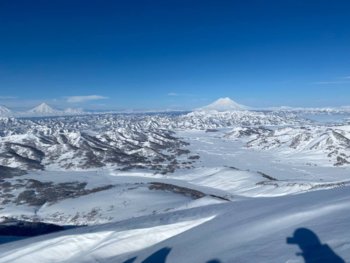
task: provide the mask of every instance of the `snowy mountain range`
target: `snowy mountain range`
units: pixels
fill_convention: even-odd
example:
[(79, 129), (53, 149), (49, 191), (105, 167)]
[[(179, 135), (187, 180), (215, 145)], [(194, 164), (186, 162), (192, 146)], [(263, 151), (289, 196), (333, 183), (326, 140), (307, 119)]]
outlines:
[(50, 106), (46, 103), (42, 103), (27, 111), (13, 111), (9, 109), (4, 106), (0, 106), (0, 117), (7, 117), (11, 116), (16, 117), (38, 117), (55, 116), (76, 115), (84, 114), (84, 111), (81, 109), (68, 108), (64, 110), (59, 110), (54, 108)]
[[(167, 131), (188, 130), (211, 130), (234, 127), (234, 130), (226, 134), (225, 138), (240, 139), (247, 142), (246, 146), (261, 150), (274, 149), (287, 149), (291, 152), (323, 153), (322, 160), (327, 160), (333, 165), (350, 165), (350, 156), (347, 152), (349, 147), (350, 136), (346, 126), (315, 126), (310, 122), (289, 113), (253, 112), (247, 111), (234, 111), (232, 112), (195, 112), (177, 115), (167, 114), (156, 115), (139, 114), (133, 115), (113, 114), (59, 117), (51, 119), (2, 119), (0, 123), (1, 131), (0, 143), (1, 165), (28, 170), (52, 167), (85, 169), (89, 167), (98, 167), (109, 166), (113, 164), (122, 169), (129, 167), (144, 167), (157, 170), (173, 170), (177, 167), (183, 167), (178, 163), (177, 151), (181, 155), (183, 143)], [(34, 111), (53, 115), (53, 110), (45, 105), (42, 105)], [(167, 156), (166, 151), (175, 153)]]
[[(302, 114), (293, 111), (267, 111), (247, 110), (228, 99), (222, 99), (206, 108), (188, 113), (89, 114), (77, 115), (74, 109), (66, 110), (70, 115), (57, 110), (44, 103), (20, 116), (45, 116), (45, 118), (18, 118), (4, 115), (0, 120), (0, 243), (8, 243), (0, 245), (0, 263), (49, 262), (160, 262), (159, 254), (168, 262), (192, 262), (196, 263), (219, 262), (255, 262), (257, 257), (264, 262), (302, 262), (295, 254), (297, 247), (286, 243), (286, 238), (292, 236), (295, 231), (306, 228), (313, 231), (343, 259), (350, 261), (348, 229), (349, 225), (350, 124), (345, 121), (335, 124), (321, 123), (303, 118)], [(28, 238), (35, 235), (59, 231), (51, 234)]]
[(318, 113), (344, 113), (350, 113), (350, 108), (349, 106), (331, 107), (293, 107), (283, 106), (281, 107), (272, 107), (264, 108), (264, 110), (278, 111), (295, 112), (313, 113), (317, 114)]
[(166, 173), (180, 167), (189, 167), (192, 162), (190, 153), (185, 149), (186, 143), (174, 137), (170, 131), (164, 130), (143, 129), (135, 126), (129, 127), (110, 128), (102, 129), (96, 134), (92, 129), (83, 131), (76, 127), (74, 127), (74, 123), (67, 125), (63, 122), (57, 123), (57, 127), (50, 127), (50, 125), (41, 125), (33, 122), (29, 122), (25, 125), (21, 125), (24, 133), (19, 132), (19, 128), (8, 136), (0, 137), (0, 165), (24, 170), (49, 169), (84, 169), (102, 167), (106, 166), (121, 170), (136, 169), (136, 168), (153, 170), (162, 173)]
[[(345, 106), (344, 107), (312, 108), (275, 107), (263, 108), (260, 109), (246, 106), (238, 103), (227, 97), (220, 98), (210, 104), (193, 110), (192, 112), (204, 114), (233, 113), (250, 111), (251, 112), (268, 112), (298, 114), (333, 114), (337, 113), (342, 114), (350, 114), (350, 108)], [(4, 106), (0, 106), (0, 117), (6, 117), (10, 116), (19, 117), (37, 117), (58, 116), (91, 114), (119, 113), (114, 111), (101, 112), (89, 111), (85, 111), (79, 108), (68, 108), (61, 110), (56, 109), (46, 103), (42, 103), (26, 111), (13, 111)], [(165, 111), (129, 111), (124, 113), (153, 113), (160, 112), (166, 113), (171, 111), (167, 110)]]
[(330, 165), (341, 166), (350, 164), (350, 130), (348, 125), (342, 126), (314, 126), (307, 125), (298, 127), (286, 127), (274, 129), (261, 127), (237, 127), (225, 135), (226, 138), (245, 140), (246, 147), (262, 151), (270, 151), (286, 158), (292, 159), (294, 158), (309, 164), (310, 165), (319, 165), (323, 166)]

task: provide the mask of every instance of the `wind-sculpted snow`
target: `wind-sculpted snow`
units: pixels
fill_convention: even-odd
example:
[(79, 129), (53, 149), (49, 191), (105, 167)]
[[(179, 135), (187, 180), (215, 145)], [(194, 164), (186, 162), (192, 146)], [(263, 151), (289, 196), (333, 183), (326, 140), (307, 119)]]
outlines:
[[(315, 259), (315, 253), (319, 258), (309, 262), (349, 262), (350, 258), (349, 214), (350, 208), (349, 187), (274, 198), (262, 198), (244, 199), (233, 202), (193, 208), (134, 218), (128, 220), (101, 225), (79, 228), (6, 244), (0, 247), (0, 262), (6, 263), (39, 262), (101, 262), (105, 263), (124, 262), (165, 262), (169, 263), (188, 262), (198, 263), (217, 262), (223, 263), (230, 262), (266, 262), (270, 263), (291, 262), (304, 262), (304, 258)], [(303, 246), (299, 242), (302, 254), (297, 246), (298, 242), (290, 243), (287, 238), (295, 235), (296, 231), (305, 229), (319, 239), (319, 244), (328, 245), (329, 251), (333, 251), (333, 257), (327, 257), (318, 246)], [(168, 251), (164, 256), (152, 261), (152, 255), (166, 247)], [(338, 257), (338, 261), (331, 260)]]
[(282, 156), (287, 156), (308, 161), (310, 165), (316, 165), (319, 163), (322, 165), (330, 165), (341, 166), (350, 164), (350, 126), (303, 126), (299, 127), (286, 127), (274, 129), (262, 127), (239, 127), (226, 134), (226, 138), (246, 139), (246, 147), (266, 151), (273, 151)]

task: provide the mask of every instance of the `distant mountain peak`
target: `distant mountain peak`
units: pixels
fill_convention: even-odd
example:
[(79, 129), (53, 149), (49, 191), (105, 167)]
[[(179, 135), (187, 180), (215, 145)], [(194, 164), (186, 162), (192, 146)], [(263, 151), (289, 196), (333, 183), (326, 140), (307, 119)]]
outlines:
[(12, 111), (6, 107), (1, 105), (0, 106), (0, 116), (8, 116), (12, 114)]
[(41, 104), (37, 106), (30, 110), (29, 109), (29, 113), (42, 114), (46, 115), (50, 114), (54, 114), (59, 112), (60, 111), (56, 110), (50, 106), (46, 103), (41, 103)]
[(66, 108), (64, 111), (64, 113), (69, 115), (73, 115), (78, 114), (76, 115), (82, 114), (84, 113), (83, 109), (79, 108)]
[(226, 98), (220, 98), (212, 103), (208, 105), (198, 109), (196, 110), (200, 111), (237, 111), (246, 110), (249, 108), (245, 106), (240, 104), (239, 104), (228, 97), (224, 97)]

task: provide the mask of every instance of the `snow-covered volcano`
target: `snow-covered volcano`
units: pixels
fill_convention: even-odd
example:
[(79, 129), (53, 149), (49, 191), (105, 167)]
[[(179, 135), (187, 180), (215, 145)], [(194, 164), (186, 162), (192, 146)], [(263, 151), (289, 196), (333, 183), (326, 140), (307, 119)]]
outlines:
[(41, 104), (28, 111), (28, 113), (32, 114), (45, 115), (53, 115), (61, 112), (53, 108), (47, 104), (45, 103), (41, 103)]
[(228, 111), (235, 111), (239, 110), (239, 111), (248, 109), (248, 107), (243, 105), (239, 104), (231, 99), (227, 97), (223, 98), (220, 98), (212, 103), (208, 105), (201, 108), (197, 109), (197, 111), (221, 111), (219, 112)]
[(4, 106), (1, 106), (0, 104), (0, 116), (8, 116), (12, 115), (12, 111)]

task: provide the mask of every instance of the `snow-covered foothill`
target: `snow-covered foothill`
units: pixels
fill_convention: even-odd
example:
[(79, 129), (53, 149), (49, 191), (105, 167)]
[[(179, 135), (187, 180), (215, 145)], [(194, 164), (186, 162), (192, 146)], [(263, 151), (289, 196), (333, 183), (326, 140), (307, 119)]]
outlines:
[(201, 263), (216, 259), (223, 263), (230, 262), (282, 262), (303, 262), (303, 257), (295, 255), (299, 250), (298, 246), (286, 243), (287, 238), (292, 236), (296, 229), (306, 228), (315, 233), (323, 244), (327, 244), (337, 255), (346, 261), (350, 260), (350, 237), (348, 231), (350, 227), (350, 198), (348, 194), (349, 187), (282, 197), (241, 200), (234, 202), (184, 210), (138, 218), (120, 222), (66, 231), (7, 244), (0, 246), (0, 262), (78, 262), (123, 262), (136, 257), (135, 263), (141, 262), (163, 248), (169, 248), (166, 263), (188, 262)]

